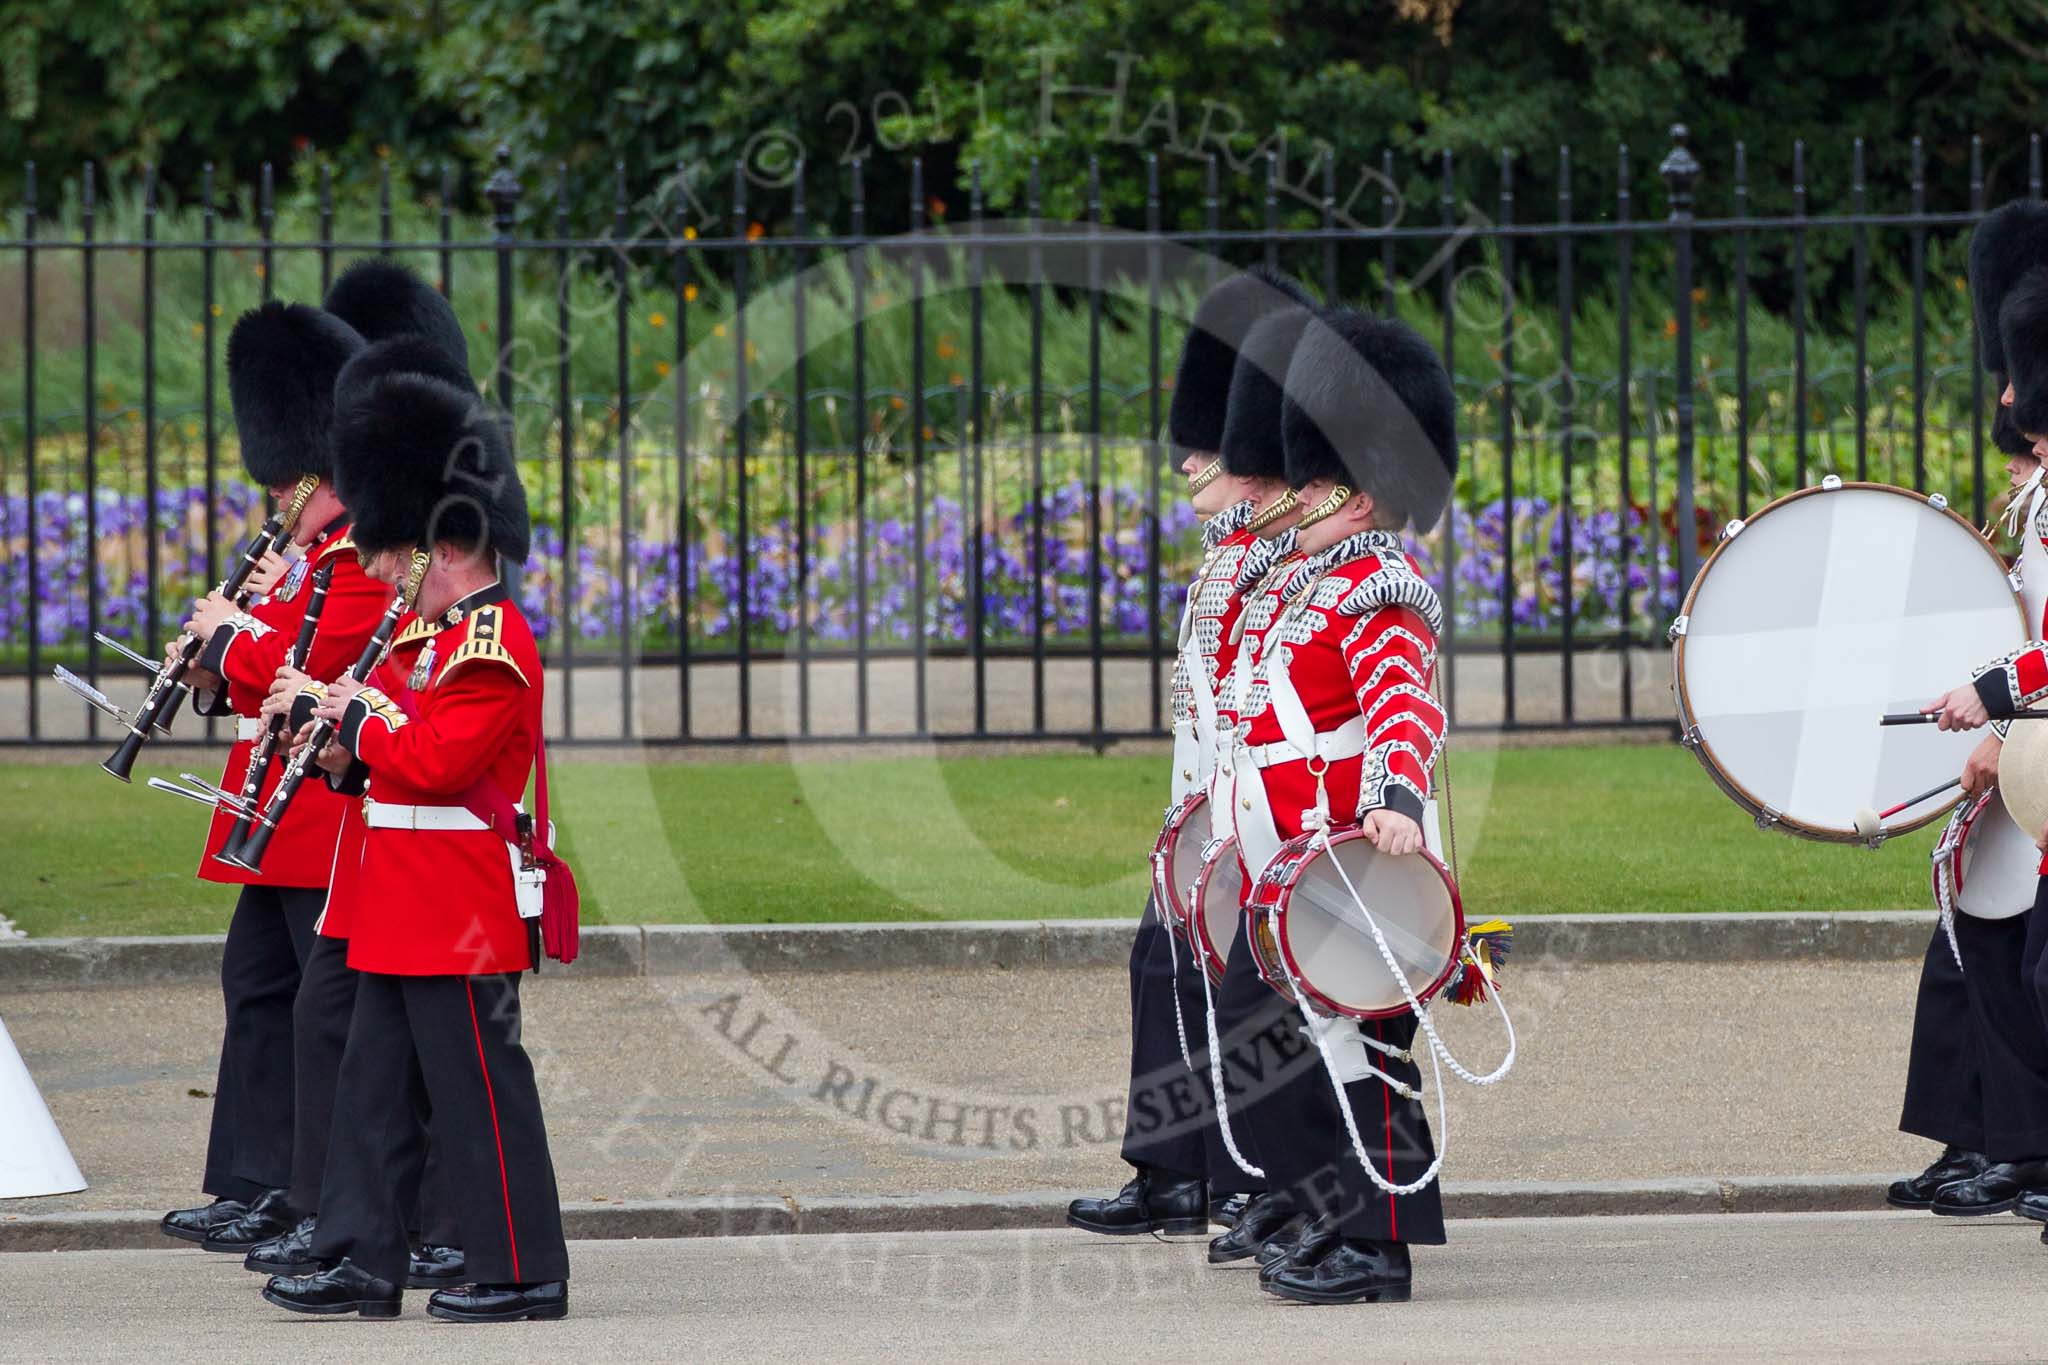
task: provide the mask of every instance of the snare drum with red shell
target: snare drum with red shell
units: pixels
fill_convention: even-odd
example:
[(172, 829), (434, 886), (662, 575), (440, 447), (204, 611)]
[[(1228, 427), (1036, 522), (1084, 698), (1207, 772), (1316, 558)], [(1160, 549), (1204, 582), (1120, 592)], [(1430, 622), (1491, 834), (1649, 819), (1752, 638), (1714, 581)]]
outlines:
[(1200, 869), (1190, 889), (1185, 927), (1190, 945), (1213, 983), (1220, 985), (1243, 918), (1243, 868), (1234, 835), (1211, 841), (1203, 850)]
[(1251, 948), (1262, 975), (1273, 988), (1292, 1001), (1296, 981), (1312, 1006), (1323, 1012), (1363, 1020), (1395, 1016), (1409, 1010), (1408, 996), (1388, 966), (1363, 912), (1369, 911), (1417, 1002), (1427, 1002), (1451, 977), (1466, 939), (1462, 906), (1455, 884), (1445, 866), (1427, 850), (1401, 856), (1383, 855), (1361, 829), (1353, 827), (1323, 836), (1311, 831), (1288, 841), (1261, 874), (1250, 896)]
[(1202, 851), (1212, 838), (1207, 790), (1198, 789), (1187, 794), (1169, 810), (1151, 858), (1155, 907), (1168, 928), (1193, 946), (1187, 926), (1192, 889), (1201, 870)]
[(1934, 888), (1937, 905), (1983, 919), (2008, 919), (2031, 909), (2038, 888), (2041, 853), (2007, 813), (1998, 789), (1993, 788), (1956, 809), (1933, 853)]

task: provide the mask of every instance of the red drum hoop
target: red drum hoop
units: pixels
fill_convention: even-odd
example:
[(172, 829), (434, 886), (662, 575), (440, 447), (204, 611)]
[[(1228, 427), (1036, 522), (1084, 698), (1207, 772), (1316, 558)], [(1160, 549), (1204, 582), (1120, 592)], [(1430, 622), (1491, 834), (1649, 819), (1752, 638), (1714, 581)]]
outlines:
[(1427, 1002), (1452, 976), (1464, 947), (1465, 927), (1461, 898), (1447, 868), (1427, 850), (1400, 857), (1381, 855), (1362, 830), (1354, 827), (1330, 834), (1326, 851), (1320, 834), (1307, 833), (1285, 843), (1254, 885), (1250, 903), (1253, 954), (1266, 983), (1292, 1001), (1296, 981), (1307, 999), (1324, 1012), (1364, 1020), (1393, 1017), (1409, 1011), (1408, 1002), (1330, 860), (1336, 857), (1372, 913), (1418, 1001)]
[(1193, 886), (1201, 871), (1201, 853), (1211, 837), (1207, 792), (1198, 789), (1186, 795), (1167, 812), (1166, 819), (1151, 856), (1154, 902), (1163, 921), (1173, 933), (1194, 946), (1187, 926)]
[(1186, 926), (1190, 945), (1214, 985), (1222, 982), (1230, 952), (1244, 917), (1242, 899), (1243, 873), (1234, 835), (1212, 841), (1204, 851), (1201, 868), (1191, 888)]

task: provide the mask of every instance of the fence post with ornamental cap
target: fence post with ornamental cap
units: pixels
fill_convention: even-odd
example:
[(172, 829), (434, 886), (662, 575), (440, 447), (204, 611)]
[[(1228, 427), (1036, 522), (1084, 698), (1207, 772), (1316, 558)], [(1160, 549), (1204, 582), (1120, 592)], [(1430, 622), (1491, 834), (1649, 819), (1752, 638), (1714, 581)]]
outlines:
[(1670, 206), (1674, 251), (1676, 322), (1676, 351), (1674, 361), (1674, 390), (1676, 405), (1677, 514), (1676, 522), (1680, 594), (1690, 586), (1698, 567), (1695, 503), (1693, 371), (1693, 248), (1694, 192), (1702, 167), (1688, 148), (1688, 129), (1677, 123), (1669, 129), (1673, 145), (1660, 166)]
[[(508, 450), (516, 461), (517, 444), (512, 366), (513, 324), (514, 226), (516, 209), (523, 190), (511, 168), (509, 146), (501, 142), (495, 150), (496, 167), (483, 192), (492, 206), (496, 263), (496, 355), (494, 363), (494, 388)], [(515, 603), (520, 599), (520, 565), (501, 565), (507, 589)], [(565, 540), (563, 551), (565, 558), (574, 553)]]

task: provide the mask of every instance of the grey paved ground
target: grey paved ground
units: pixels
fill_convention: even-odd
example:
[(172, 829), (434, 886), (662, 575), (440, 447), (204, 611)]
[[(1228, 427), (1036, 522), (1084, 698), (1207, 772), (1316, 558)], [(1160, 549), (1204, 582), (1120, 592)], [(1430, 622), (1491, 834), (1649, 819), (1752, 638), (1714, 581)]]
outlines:
[(305, 1362), (641, 1360), (1269, 1360), (1340, 1359), (1565, 1361), (1783, 1359), (1851, 1361), (2038, 1360), (2048, 1348), (2033, 1307), (2047, 1255), (2029, 1224), (2003, 1217), (1957, 1226), (1922, 1215), (1820, 1214), (1500, 1220), (1454, 1224), (1449, 1246), (1417, 1253), (1418, 1297), (1411, 1304), (1305, 1309), (1261, 1296), (1248, 1269), (1203, 1266), (1197, 1246), (1117, 1243), (1067, 1231), (578, 1243), (573, 1249), (572, 1318), (560, 1323), (465, 1328), (428, 1320), (418, 1293), (395, 1323), (295, 1318), (260, 1301), (256, 1277), (192, 1250), (21, 1254), (0, 1265), (6, 1307), (0, 1360), (213, 1362), (225, 1358)]
[[(571, 689), (558, 668), (547, 671), (550, 736), (563, 735), (562, 708), (572, 704), (577, 738), (618, 738), (625, 708), (619, 668), (578, 665)], [(695, 737), (730, 737), (739, 732), (739, 669), (730, 664), (698, 664), (691, 668), (690, 729)], [(798, 733), (799, 675), (794, 663), (760, 663), (748, 671), (752, 733), (763, 737)], [(1505, 675), (1499, 656), (1459, 655), (1452, 680), (1455, 725), (1496, 725), (1504, 717)], [(973, 666), (967, 659), (947, 658), (927, 661), (927, 725), (934, 734), (972, 732), (974, 712)], [(1087, 661), (1052, 659), (1045, 668), (1045, 726), (1052, 732), (1087, 732), (1093, 723), (1093, 673)], [(873, 735), (915, 734), (915, 671), (911, 661), (891, 659), (870, 663), (869, 725)], [(1103, 666), (1104, 729), (1141, 732), (1151, 725), (1151, 686), (1145, 661), (1112, 659)], [(856, 668), (850, 663), (819, 661), (811, 669), (811, 723), (815, 734), (846, 735), (857, 731)], [(647, 737), (676, 737), (681, 728), (680, 671), (672, 665), (633, 670), (635, 734)], [(1574, 715), (1588, 722), (1619, 721), (1624, 684), (1620, 653), (1578, 654), (1574, 660)], [(1030, 660), (995, 659), (985, 667), (990, 730), (1031, 730), (1035, 687)], [(1516, 663), (1516, 719), (1528, 723), (1550, 723), (1563, 717), (1563, 668), (1559, 655), (1520, 657)], [(1638, 650), (1631, 656), (1628, 685), (1637, 717), (1667, 718), (1672, 714), (1668, 653)], [(55, 739), (83, 736), (85, 708), (53, 681), (38, 683), (41, 734)], [(0, 739), (27, 735), (27, 684), (20, 678), (0, 679)], [(129, 705), (142, 693), (139, 672), (123, 673), (110, 662), (100, 685), (118, 704)]]
[[(731, 1194), (811, 1198), (923, 1191), (1015, 1192), (1115, 1187), (1124, 1177), (1115, 1149), (1127, 1046), (1127, 987), (1121, 970), (1011, 970), (776, 974), (750, 978), (529, 979), (526, 1041), (538, 1059), (564, 1201), (633, 1200)], [(1512, 1002), (1523, 1039), (1519, 1068), (1506, 1084), (1482, 1093), (1452, 1082), (1448, 1182), (1900, 1173), (1925, 1162), (1929, 1145), (1894, 1131), (1917, 964), (1903, 961), (1820, 966), (1514, 967)], [(165, 1209), (190, 1199), (203, 1144), (220, 1018), (217, 991), (199, 986), (24, 992), (0, 1008), (93, 1188), (80, 1195), (10, 1203), (0, 1215), (85, 1209)], [(1445, 1032), (1468, 1061), (1490, 1066), (1501, 1045), (1492, 1014), (1443, 1008)]]

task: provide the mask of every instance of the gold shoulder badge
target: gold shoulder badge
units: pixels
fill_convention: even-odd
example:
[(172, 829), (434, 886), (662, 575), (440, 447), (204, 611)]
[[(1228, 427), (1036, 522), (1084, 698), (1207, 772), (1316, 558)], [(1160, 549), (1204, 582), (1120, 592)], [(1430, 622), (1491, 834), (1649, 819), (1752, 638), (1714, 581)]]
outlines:
[(523, 685), (530, 685), (520, 666), (500, 638), (502, 616), (498, 606), (488, 605), (476, 609), (468, 615), (466, 636), (449, 657), (441, 676), (445, 678), (459, 667), (472, 661), (484, 661), (499, 664), (510, 669)]
[(320, 559), (325, 559), (344, 552), (354, 550), (355, 543), (351, 534), (344, 534), (331, 543), (322, 548)]
[(418, 640), (429, 639), (439, 633), (442, 628), (438, 620), (432, 621), (425, 620), (416, 617), (398, 635), (391, 646), (394, 650)]

